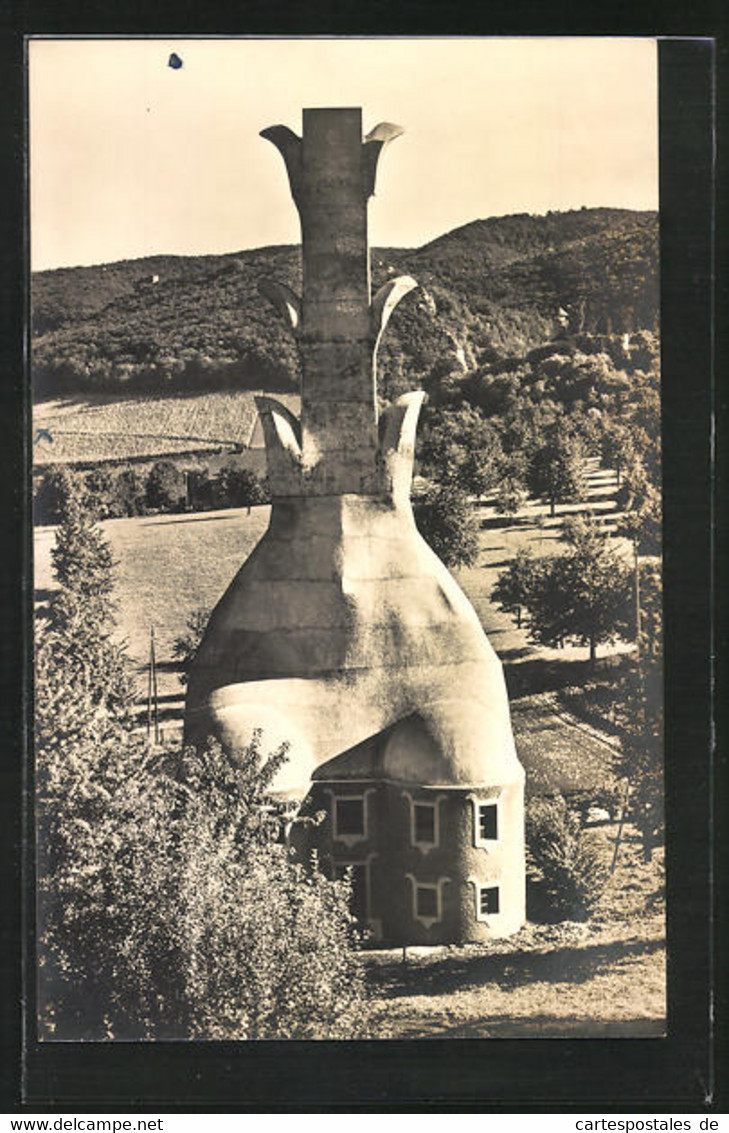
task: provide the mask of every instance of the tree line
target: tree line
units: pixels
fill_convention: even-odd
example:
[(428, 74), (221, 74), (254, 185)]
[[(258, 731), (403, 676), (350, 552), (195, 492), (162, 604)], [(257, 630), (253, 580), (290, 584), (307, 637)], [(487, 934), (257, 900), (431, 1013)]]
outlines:
[(98, 519), (141, 516), (152, 513), (175, 513), (187, 510), (201, 511), (255, 506), (271, 501), (267, 481), (251, 470), (232, 464), (225, 465), (214, 475), (203, 467), (187, 468), (172, 460), (159, 460), (144, 472), (133, 465), (108, 467), (100, 465), (84, 474), (65, 465), (48, 470), (37, 481), (34, 498), (34, 521), (36, 525), (52, 525), (62, 521), (71, 500), (86, 508)]

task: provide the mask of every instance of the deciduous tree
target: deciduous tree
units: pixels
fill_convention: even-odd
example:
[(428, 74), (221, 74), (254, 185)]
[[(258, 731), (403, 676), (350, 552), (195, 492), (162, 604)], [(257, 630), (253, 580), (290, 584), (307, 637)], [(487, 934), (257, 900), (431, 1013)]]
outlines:
[(598, 646), (619, 636), (627, 637), (632, 633), (631, 600), (632, 590), (630, 570), (608, 541), (590, 533), (568, 552), (543, 559), (533, 581), (529, 597), (530, 633), (537, 642), (552, 646), (571, 640), (589, 647), (590, 660), (594, 662)]
[(426, 423), (421, 435), (418, 453), (424, 474), (430, 477), (438, 484), (455, 486), (470, 494), (481, 495), (496, 482), (501, 452), (499, 433), (476, 409), (467, 406), (457, 410), (444, 410)]
[(413, 507), (416, 523), (421, 534), (445, 565), (452, 566), (469, 566), (475, 562), (478, 554), (478, 531), (469, 499), (464, 492), (450, 485), (430, 487), (424, 495), (414, 500)]
[(545, 498), (550, 504), (551, 515), (555, 516), (556, 503), (579, 500), (586, 493), (586, 484), (584, 469), (583, 449), (578, 439), (569, 435), (555, 434), (532, 453), (528, 474), (529, 487), (534, 495)]
[(497, 581), (491, 593), (491, 598), (503, 612), (517, 615), (517, 626), (521, 629), (523, 608), (528, 607), (540, 565), (529, 550), (519, 550), (507, 569), (499, 574)]

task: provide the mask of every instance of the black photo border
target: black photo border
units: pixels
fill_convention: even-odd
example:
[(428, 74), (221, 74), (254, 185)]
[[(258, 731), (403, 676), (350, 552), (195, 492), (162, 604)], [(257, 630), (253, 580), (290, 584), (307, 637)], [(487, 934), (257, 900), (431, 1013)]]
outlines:
[[(720, 885), (726, 894), (726, 822), (718, 789), (726, 787), (726, 765), (716, 757), (712, 657), (723, 639), (713, 617), (723, 609), (715, 571), (727, 559), (712, 458), (712, 422), (722, 423), (727, 393), (714, 387), (717, 349), (726, 357), (726, 336), (716, 315), (723, 292), (716, 289), (716, 108), (723, 89), (725, 49), (715, 9), (695, 6), (691, 18), (638, 14), (631, 27), (604, 12), (605, 25), (548, 26), (536, 4), (491, 28), (478, 5), (399, 4), (393, 8), (375, 0), (367, 8), (348, 2), (325, 14), (323, 4), (304, 10), (277, 3), (241, 5), (235, 17), (209, 3), (203, 16), (188, 4), (157, 3), (152, 16), (133, 4), (66, 6), (46, 2), (19, 8), (0, 25), (0, 52), (7, 95), (0, 111), (3, 132), (0, 303), (3, 379), (0, 385), (5, 454), (0, 464), (5, 542), (0, 559), (3, 586), (0, 649), (2, 872), (2, 978), (0, 1079), (6, 1111), (44, 1112), (589, 1112), (721, 1112), (726, 1099), (726, 1048), (716, 1030), (726, 1018), (726, 905), (716, 901)], [(33, 1006), (31, 802), (27, 757), (31, 544), (27, 494), (29, 463), (26, 390), (27, 216), (24, 36), (79, 35), (324, 34), (330, 35), (662, 35), (659, 50), (660, 77), (663, 412), (665, 522), (666, 750), (669, 983), (668, 1035), (665, 1039), (427, 1040), (356, 1043), (267, 1043), (40, 1044), (36, 1041)]]

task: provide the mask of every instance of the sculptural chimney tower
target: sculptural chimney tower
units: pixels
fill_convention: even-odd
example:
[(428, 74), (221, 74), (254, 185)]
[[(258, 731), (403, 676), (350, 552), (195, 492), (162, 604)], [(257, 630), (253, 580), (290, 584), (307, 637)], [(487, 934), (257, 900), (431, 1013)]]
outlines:
[(378, 417), (376, 373), (377, 346), (397, 301), (418, 286), (408, 275), (391, 279), (371, 297), (367, 213), (383, 148), (403, 131), (382, 123), (363, 138), (360, 109), (304, 109), (302, 138), (283, 125), (261, 131), (283, 156), (302, 231), (302, 298), (274, 280), (261, 285), (295, 336), (302, 369), (301, 418), (271, 397), (256, 398), (265, 436), (272, 503), (270, 526), (214, 610), (189, 676), (185, 729), (189, 742), (217, 734), (235, 759), (260, 727), (266, 751), (286, 740), (291, 752), (274, 785), (307, 812), (325, 810), (326, 822), (299, 826), (297, 845), (305, 861), (316, 848), (321, 864), (333, 874), (345, 866), (355, 871), (359, 915), (380, 939), (412, 944), (486, 939), (515, 931), (524, 919), (523, 771), (516, 756), (502, 669), (465, 594), (417, 531), (410, 502), (416, 424), (424, 393), (406, 393)]
[[(378, 435), (375, 360), (377, 343), (395, 303), (417, 284), (406, 276), (387, 283), (372, 306), (367, 221), (367, 201), (374, 192), (378, 160), (383, 148), (402, 133), (399, 127), (381, 123), (362, 141), (361, 109), (304, 109), (302, 139), (286, 127), (277, 126), (262, 131), (262, 136), (275, 144), (285, 160), (292, 195), (300, 216), (302, 236), (302, 301), (276, 284), (266, 292), (285, 314), (298, 340), (302, 371), (301, 439), (300, 458), (292, 467), (282, 463), (273, 470), (283, 492), (323, 495), (347, 493), (377, 493), (383, 489), (382, 470), (378, 468)], [(275, 449), (277, 441), (271, 436), (266, 443)]]

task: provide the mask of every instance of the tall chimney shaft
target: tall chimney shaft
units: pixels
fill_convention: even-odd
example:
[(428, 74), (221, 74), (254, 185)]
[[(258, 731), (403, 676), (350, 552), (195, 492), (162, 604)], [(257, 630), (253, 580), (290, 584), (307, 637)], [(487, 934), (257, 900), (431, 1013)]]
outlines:
[(334, 491), (361, 491), (374, 476), (377, 441), (377, 416), (370, 314), (370, 275), (361, 114), (361, 109), (309, 110), (303, 111), (302, 181), (299, 208), (302, 233), (303, 293), (300, 345), (302, 365), (302, 452), (304, 467), (319, 463)]
[(382, 477), (378, 467), (378, 424), (374, 353), (381, 328), (371, 306), (367, 211), (368, 197), (373, 193), (377, 159), (384, 145), (402, 131), (397, 127), (382, 123), (363, 140), (361, 108), (303, 109), (303, 138), (281, 125), (262, 131), (262, 136), (273, 142), (284, 156), (293, 197), (300, 216), (302, 236), (303, 291), (297, 335), (302, 371), (301, 439), (300, 443), (301, 493), (319, 495), (352, 493), (375, 494), (382, 489)]

